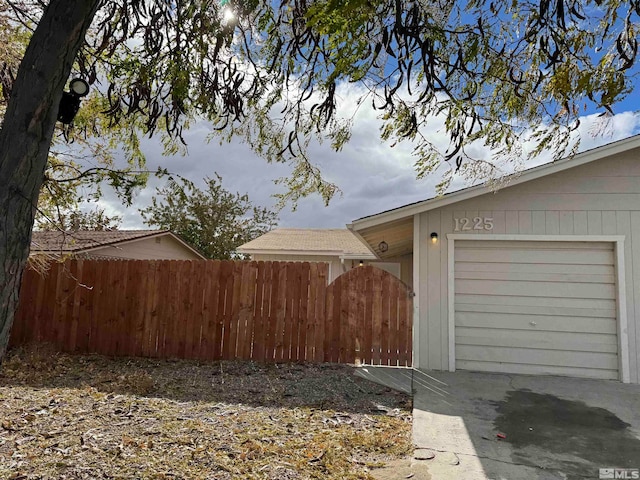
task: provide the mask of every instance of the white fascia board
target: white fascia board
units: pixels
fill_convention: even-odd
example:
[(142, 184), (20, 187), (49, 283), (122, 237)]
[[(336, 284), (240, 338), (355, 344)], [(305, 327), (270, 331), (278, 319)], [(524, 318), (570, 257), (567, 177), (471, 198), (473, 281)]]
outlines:
[[(640, 147), (640, 135), (635, 136), (577, 154), (572, 158), (567, 158), (537, 166), (519, 174), (505, 177), (510, 179), (508, 187), (513, 186), (576, 167), (610, 156), (625, 152), (634, 148)], [(479, 196), (494, 191), (489, 187), (483, 184), (424, 201), (353, 221), (348, 227), (353, 231), (365, 229), (445, 206)]]
[(349, 260), (355, 259), (370, 260), (375, 260), (379, 259), (374, 255), (369, 253), (361, 253), (359, 254), (344, 254), (340, 255), (340, 259)]

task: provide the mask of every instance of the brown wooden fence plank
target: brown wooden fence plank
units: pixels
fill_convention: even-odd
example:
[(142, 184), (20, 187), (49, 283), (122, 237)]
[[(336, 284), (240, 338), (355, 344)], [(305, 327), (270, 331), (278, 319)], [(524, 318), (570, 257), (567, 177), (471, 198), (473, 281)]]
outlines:
[(398, 366), (398, 352), (400, 339), (399, 332), (399, 318), (398, 303), (400, 292), (399, 288), (400, 282), (395, 278), (391, 278), (389, 298), (389, 337), (388, 341), (389, 355), (389, 365), (394, 366)]
[(223, 359), (234, 359), (238, 358), (238, 346), (237, 342), (238, 338), (238, 331), (240, 320), (240, 301), (242, 281), (242, 276), (243, 264), (240, 262), (233, 262), (233, 267), (231, 297), (230, 323), (229, 334), (225, 339), (228, 344), (228, 348), (224, 349), (227, 353)]
[(390, 314), (389, 310), (390, 306), (390, 283), (391, 275), (382, 275), (382, 289), (381, 294), (382, 306), (380, 322), (381, 322), (379, 340), (380, 338), (380, 347), (381, 353), (380, 360), (382, 365), (389, 365), (389, 346), (390, 324)]
[(67, 302), (67, 298), (69, 294), (68, 275), (68, 262), (64, 262), (58, 270), (58, 274), (56, 282), (56, 292), (53, 317), (53, 326), (54, 326), (50, 340), (53, 344), (66, 350), (64, 347), (65, 321)]
[(267, 270), (267, 264), (264, 262), (256, 262), (256, 273), (255, 296), (255, 300), (253, 318), (253, 333), (251, 359), (259, 362), (264, 360), (265, 348), (265, 330), (264, 326), (265, 314), (265, 291), (266, 283), (265, 278)]
[(116, 327), (118, 309), (117, 270), (116, 272), (117, 261), (105, 261), (103, 268), (104, 284), (102, 305), (101, 312), (101, 321), (99, 321), (100, 336), (98, 349), (97, 353), (108, 355), (112, 354), (116, 339), (117, 332)]
[[(214, 353), (214, 359), (222, 359), (224, 354), (225, 340), (225, 334), (228, 338), (229, 322), (227, 310), (230, 310), (231, 294), (229, 290), (230, 276), (232, 273), (232, 263), (223, 260), (220, 265), (220, 274), (218, 280), (219, 293), (218, 297), (216, 331), (216, 341)], [(230, 305), (227, 307), (227, 302)]]
[(87, 262), (90, 266), (85, 274), (87, 279), (86, 284), (91, 287), (91, 290), (86, 292), (86, 304), (84, 310), (86, 326), (86, 342), (83, 351), (89, 353), (93, 353), (97, 352), (96, 348), (97, 338), (97, 318), (99, 314), (100, 303), (102, 294), (101, 290), (103, 286), (101, 277), (102, 273), (102, 262), (95, 261)]
[(316, 316), (316, 301), (317, 295), (316, 280), (318, 273), (317, 263), (308, 263), (308, 284), (307, 288), (308, 292), (307, 301), (304, 330), (304, 360), (308, 362), (313, 362), (315, 358), (315, 329), (317, 321)]
[(110, 268), (113, 262), (105, 261), (100, 261), (99, 296), (99, 302), (98, 300), (93, 324), (94, 328), (92, 351), (96, 353), (107, 354), (111, 331), (110, 326), (110, 318), (115, 310), (115, 304), (112, 292), (111, 277), (112, 272)]
[(124, 301), (122, 310), (120, 335), (121, 339), (119, 349), (122, 355), (133, 356), (140, 341), (141, 321), (138, 317), (139, 309), (138, 305), (141, 292), (141, 284), (142, 280), (141, 267), (138, 261), (121, 261), (120, 263), (124, 264), (126, 281)]
[(253, 332), (253, 320), (255, 296), (256, 274), (255, 262), (242, 262), (242, 270), (239, 300), (238, 326), (237, 349), (237, 357), (243, 359), (251, 359), (251, 352)]
[(147, 264), (146, 282), (147, 290), (144, 296), (143, 310), (144, 314), (143, 321), (144, 326), (143, 329), (141, 351), (141, 356), (152, 356), (155, 351), (157, 336), (157, 323), (158, 313), (157, 309), (158, 297), (158, 271), (159, 261), (149, 261)]
[(191, 275), (190, 261), (180, 260), (177, 264), (178, 285), (176, 286), (176, 290), (178, 297), (176, 304), (177, 310), (175, 319), (173, 320), (176, 328), (174, 330), (174, 350), (176, 358), (186, 358), (185, 354), (186, 350), (186, 338), (189, 326), (189, 318), (191, 314), (191, 308), (192, 300), (190, 297), (190, 290), (193, 279)]
[(375, 365), (379, 365), (381, 361), (381, 347), (382, 325), (382, 279), (381, 270), (375, 269), (372, 275), (373, 298), (372, 303), (373, 332), (372, 337), (372, 363)]
[(402, 366), (411, 366), (412, 348), (411, 342), (412, 334), (412, 323), (413, 305), (412, 298), (406, 293), (401, 295), (399, 301), (399, 328), (400, 328), (398, 345), (399, 351), (399, 364)]
[(69, 351), (73, 352), (77, 352), (78, 336), (80, 317), (80, 303), (83, 278), (83, 260), (78, 260), (73, 262), (72, 267), (72, 279), (74, 283), (73, 294), (68, 304), (69, 328), (67, 334), (67, 338), (65, 342), (68, 346)]
[(297, 360), (302, 361), (308, 361), (307, 348), (307, 336), (309, 320), (310, 271), (310, 264), (307, 262), (303, 262), (301, 268), (301, 276), (299, 318), (298, 317), (297, 339), (294, 344), (297, 345)]
[(168, 303), (168, 307), (169, 313), (165, 320), (166, 333), (165, 342), (166, 354), (168, 358), (178, 358), (179, 340), (179, 331), (184, 331), (183, 320), (180, 315), (180, 299), (182, 283), (181, 266), (181, 262), (173, 259), (170, 263), (170, 275)]
[(184, 358), (195, 359), (199, 358), (199, 345), (201, 336), (202, 322), (201, 313), (202, 315), (202, 292), (203, 288), (202, 281), (202, 273), (198, 265), (199, 262), (192, 260), (188, 260), (189, 268), (189, 316), (186, 320), (187, 324), (185, 339), (185, 354)]
[[(268, 315), (265, 319), (265, 355), (264, 360), (270, 362), (275, 360), (275, 334), (277, 327), (277, 317), (276, 313), (279, 283), (278, 282), (280, 267), (280, 262), (269, 262), (270, 268), (270, 273), (268, 277), (269, 286), (268, 297)], [(265, 290), (265, 296), (267, 293)]]
[(90, 343), (92, 322), (95, 304), (97, 298), (96, 279), (96, 274), (97, 266), (91, 261), (85, 260), (83, 263), (82, 284), (80, 290), (80, 297), (78, 329), (78, 336), (76, 346), (78, 352), (86, 353), (90, 351), (89, 347)]
[(221, 348), (220, 359), (230, 359), (233, 351), (230, 344), (230, 338), (231, 328), (233, 321), (232, 315), (233, 311), (234, 275), (234, 266), (232, 262), (228, 261), (223, 261), (224, 271), (224, 277), (223, 277), (225, 296), (221, 300), (223, 311), (223, 327), (221, 335)]
[(287, 362), (295, 359), (292, 351), (292, 341), (294, 326), (299, 305), (296, 305), (296, 292), (299, 297), (299, 285), (300, 263), (289, 263), (287, 266), (287, 273), (286, 302), (282, 343), (282, 356), (279, 360)]
[(278, 295), (276, 301), (276, 309), (275, 313), (276, 317), (274, 336), (275, 347), (274, 356), (274, 361), (281, 361), (284, 357), (284, 340), (285, 322), (288, 314), (287, 295), (287, 278), (289, 274), (288, 264), (286, 264), (278, 271)]
[(366, 275), (359, 275), (356, 284), (356, 331), (354, 335), (355, 348), (354, 355), (356, 363), (364, 364), (364, 349), (365, 351), (364, 341), (366, 306)]
[(155, 339), (155, 344), (153, 345), (154, 355), (160, 358), (167, 358), (166, 345), (166, 335), (167, 337), (166, 324), (167, 318), (170, 313), (168, 304), (169, 300), (168, 296), (171, 288), (170, 282), (171, 270), (171, 261), (158, 261), (158, 269), (156, 275), (156, 286), (158, 294), (156, 300), (156, 313), (153, 326), (155, 331), (152, 335), (151, 339)]
[(119, 260), (115, 262), (117, 274), (118, 284), (117, 301), (118, 309), (115, 326), (115, 340), (112, 345), (112, 355), (121, 356), (127, 355), (127, 345), (132, 332), (132, 328), (130, 324), (130, 320), (127, 309), (129, 305), (130, 298), (133, 293), (134, 286), (129, 286), (129, 282), (128, 267), (130, 262)]
[(206, 334), (203, 340), (204, 350), (203, 359), (213, 360), (219, 358), (220, 354), (220, 346), (222, 326), (222, 320), (218, 313), (219, 309), (220, 297), (225, 295), (221, 285), (221, 263), (220, 261), (206, 263), (210, 266), (206, 271), (208, 280), (205, 313), (206, 311)]
[(129, 275), (128, 284), (133, 290), (133, 294), (129, 299), (128, 313), (129, 321), (133, 329), (127, 347), (127, 355), (136, 356), (142, 355), (142, 346), (145, 342), (145, 326), (146, 316), (145, 311), (147, 300), (147, 294), (152, 265), (149, 262), (139, 261), (129, 263)]
[(340, 345), (341, 329), (343, 321), (343, 310), (347, 294), (347, 285), (344, 277), (339, 277), (335, 282), (335, 287), (333, 293), (334, 298), (332, 311), (331, 322), (329, 326), (329, 333), (328, 337), (329, 341), (329, 346), (328, 350), (330, 353), (330, 362), (339, 362), (340, 358)]
[(316, 290), (315, 329), (314, 341), (315, 349), (314, 357), (316, 362), (323, 362), (326, 354), (325, 347), (325, 339), (329, 314), (327, 310), (327, 304), (326, 300), (329, 296), (328, 285), (328, 266), (325, 262), (318, 264), (318, 277), (316, 280)]
[(190, 291), (190, 296), (192, 300), (192, 315), (190, 333), (187, 337), (187, 342), (186, 346), (188, 358), (197, 359), (202, 358), (200, 352), (205, 324), (204, 317), (204, 292), (206, 288), (206, 278), (204, 275), (206, 268), (206, 261), (201, 260), (197, 261), (191, 261), (192, 267), (192, 283)]

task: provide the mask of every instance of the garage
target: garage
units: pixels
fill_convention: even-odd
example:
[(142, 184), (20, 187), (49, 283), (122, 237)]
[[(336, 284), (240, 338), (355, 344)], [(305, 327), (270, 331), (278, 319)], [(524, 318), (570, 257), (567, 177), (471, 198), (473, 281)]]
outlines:
[(470, 371), (608, 379), (640, 384), (640, 134), (523, 171), (493, 184), (479, 184), (358, 219), (349, 226), (381, 260), (388, 252), (411, 248), (413, 285), (413, 365), (422, 370)]
[(463, 240), (455, 244), (455, 364), (458, 369), (494, 372), (561, 375), (607, 379), (618, 379), (618, 350), (614, 244), (606, 242), (554, 242)]

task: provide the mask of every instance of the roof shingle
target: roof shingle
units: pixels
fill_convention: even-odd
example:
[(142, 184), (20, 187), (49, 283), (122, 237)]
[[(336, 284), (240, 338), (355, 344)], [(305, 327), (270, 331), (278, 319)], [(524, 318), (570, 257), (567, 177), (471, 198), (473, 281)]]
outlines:
[(373, 256), (369, 249), (350, 231), (346, 229), (306, 229), (280, 228), (271, 231), (253, 240), (238, 247), (238, 251), (249, 253), (259, 251), (269, 252), (288, 251), (302, 251), (319, 254), (340, 253), (346, 255), (361, 255), (365, 257)]
[(168, 232), (168, 230), (116, 230), (112, 231), (69, 231), (65, 232), (59, 231), (34, 231), (32, 235), (31, 246), (31, 253), (54, 253), (58, 254), (73, 253), (77, 253), (95, 248), (156, 235)]

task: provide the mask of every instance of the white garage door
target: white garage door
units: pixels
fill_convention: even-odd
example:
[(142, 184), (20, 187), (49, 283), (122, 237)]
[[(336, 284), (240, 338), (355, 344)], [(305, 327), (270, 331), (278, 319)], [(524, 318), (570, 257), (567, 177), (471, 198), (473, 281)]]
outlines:
[(618, 360), (614, 255), (613, 244), (587, 242), (455, 241), (455, 348), (456, 368), (481, 371), (534, 374), (548, 374), (610, 379), (618, 379)]

